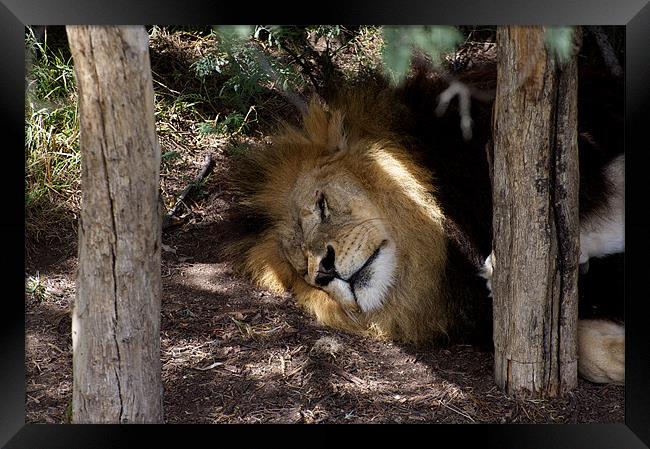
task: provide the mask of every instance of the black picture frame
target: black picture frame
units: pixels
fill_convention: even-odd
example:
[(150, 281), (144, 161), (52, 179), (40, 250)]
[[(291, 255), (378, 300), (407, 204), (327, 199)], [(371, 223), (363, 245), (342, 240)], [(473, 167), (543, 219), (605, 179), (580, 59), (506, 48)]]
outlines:
[[(269, 2), (258, 4), (247, 2), (216, 3), (203, 0), (159, 0), (102, 2), (98, 0), (2, 0), (0, 7), (0, 43), (3, 69), (0, 78), (2, 121), (5, 165), (2, 176), (4, 199), (0, 222), (5, 245), (0, 257), (4, 279), (4, 298), (0, 330), (0, 443), (9, 448), (52, 448), (129, 447), (137, 441), (164, 442), (163, 446), (194, 446), (187, 441), (199, 437), (212, 444), (235, 444), (227, 441), (249, 442), (253, 432), (268, 442), (291, 443), (294, 432), (321, 433), (319, 440), (296, 438), (303, 444), (332, 444), (348, 438), (347, 432), (358, 433), (366, 445), (390, 438), (413, 440), (421, 436), (433, 444), (474, 442), (477, 447), (519, 448), (647, 448), (650, 443), (650, 339), (647, 322), (646, 254), (650, 254), (650, 223), (643, 206), (649, 204), (647, 176), (650, 148), (646, 136), (650, 128), (650, 89), (646, 81), (650, 74), (650, 6), (647, 0), (545, 1), (490, 0), (419, 2), (406, 3), (390, 0), (331, 2), (327, 3)], [(20, 167), (24, 167), (24, 97), (25, 80), (24, 25), (99, 24), (236, 24), (261, 22), (283, 24), (304, 23), (385, 24), (467, 24), (626, 25), (626, 247), (625, 267), (626, 365), (625, 424), (553, 425), (477, 425), (393, 426), (314, 426), (309, 429), (276, 425), (262, 426), (235, 426), (91, 425), (25, 424), (25, 400), (24, 243), (24, 183)]]

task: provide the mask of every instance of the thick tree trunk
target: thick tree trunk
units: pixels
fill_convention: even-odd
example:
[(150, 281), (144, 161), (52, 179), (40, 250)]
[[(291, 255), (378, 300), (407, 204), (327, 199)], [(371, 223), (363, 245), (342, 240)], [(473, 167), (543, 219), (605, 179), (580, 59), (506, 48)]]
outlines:
[(494, 171), (493, 188), (494, 210), (493, 276), (495, 367), (495, 378), (498, 385), (509, 394), (530, 395), (541, 397), (561, 394), (577, 386), (577, 341), (578, 196), (577, 113), (577, 71), (575, 57), (565, 64), (558, 63), (545, 47), (545, 30), (540, 27), (500, 27), (497, 32), (498, 72), (494, 122)]
[(67, 30), (74, 62), (79, 93), (80, 141), (82, 160), (82, 207), (79, 225), (79, 262), (76, 299), (72, 319), (73, 359), (73, 393), (72, 418), (74, 423), (154, 423), (163, 421), (160, 349), (160, 299), (161, 293), (160, 252), (161, 224), (158, 205), (160, 150), (155, 131), (153, 90), (148, 50), (148, 37), (143, 27), (69, 26)]

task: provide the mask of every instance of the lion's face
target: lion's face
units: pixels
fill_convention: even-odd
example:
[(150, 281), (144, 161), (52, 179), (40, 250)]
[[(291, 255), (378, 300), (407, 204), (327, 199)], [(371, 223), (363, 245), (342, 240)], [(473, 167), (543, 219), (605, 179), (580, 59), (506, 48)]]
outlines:
[(393, 283), (396, 266), (395, 244), (387, 218), (375, 205), (373, 200), (354, 175), (330, 164), (325, 164), (299, 176), (290, 195), (290, 222), (286, 224), (280, 238), (282, 253), (301, 278), (311, 286), (324, 291), (333, 299), (345, 307), (357, 308), (366, 313), (380, 308)]
[(333, 327), (407, 341), (420, 341), (445, 332), (449, 320), (445, 297), (441, 293), (446, 254), (442, 212), (432, 196), (431, 173), (415, 161), (408, 149), (400, 145), (398, 136), (379, 130), (381, 115), (373, 116), (371, 121), (363, 121), (351, 110), (327, 112), (317, 104), (312, 104), (300, 128), (286, 127), (273, 140), (273, 144), (249, 155), (247, 170), (237, 179), (244, 188), (246, 205), (258, 213), (264, 226), (262, 232), (246, 241), (243, 268), (260, 285), (275, 291), (291, 291), (299, 303), (322, 323)]

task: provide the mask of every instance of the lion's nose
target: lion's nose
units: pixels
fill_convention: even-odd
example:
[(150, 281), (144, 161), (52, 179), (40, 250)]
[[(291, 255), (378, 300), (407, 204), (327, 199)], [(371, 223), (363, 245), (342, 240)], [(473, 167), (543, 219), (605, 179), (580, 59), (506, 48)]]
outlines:
[(336, 271), (334, 267), (335, 256), (335, 252), (332, 246), (328, 244), (327, 251), (325, 257), (320, 261), (317, 273), (316, 272), (315, 283), (320, 286), (325, 286), (329, 284), (336, 276)]

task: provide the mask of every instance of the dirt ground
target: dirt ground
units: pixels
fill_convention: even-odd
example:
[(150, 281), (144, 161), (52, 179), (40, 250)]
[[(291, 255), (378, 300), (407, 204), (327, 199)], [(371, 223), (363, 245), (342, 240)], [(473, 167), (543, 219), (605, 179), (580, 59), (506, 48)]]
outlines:
[[(229, 214), (232, 197), (221, 181), (227, 158), (220, 147), (212, 150), (217, 163), (206, 185), (206, 194), (181, 225), (163, 233), (162, 360), (165, 420), (169, 423), (593, 423), (622, 423), (624, 419), (624, 386), (595, 385), (580, 379), (578, 388), (564, 398), (544, 400), (513, 399), (501, 393), (493, 383), (493, 354), (464, 344), (441, 348), (414, 348), (353, 336), (325, 328), (299, 310), (290, 296), (277, 296), (256, 288), (234, 272), (230, 261), (222, 256), (222, 250), (239, 225)], [(26, 414), (28, 423), (68, 423), (72, 391), (70, 313), (75, 294), (76, 246), (72, 239), (39, 247), (26, 266), (26, 276), (39, 276), (42, 295), (26, 294)], [(194, 168), (198, 173), (203, 155), (197, 153)]]

